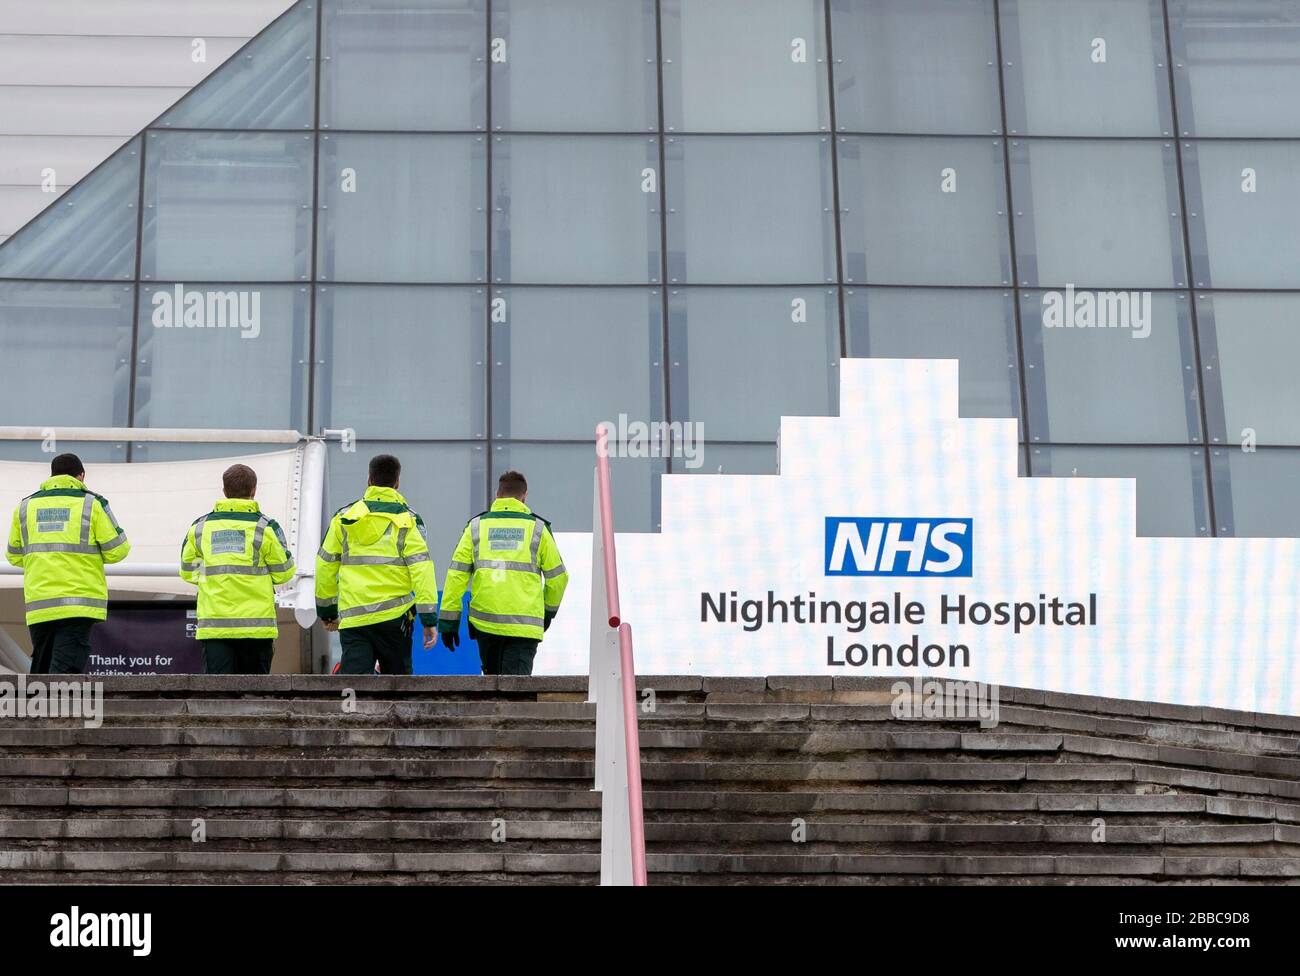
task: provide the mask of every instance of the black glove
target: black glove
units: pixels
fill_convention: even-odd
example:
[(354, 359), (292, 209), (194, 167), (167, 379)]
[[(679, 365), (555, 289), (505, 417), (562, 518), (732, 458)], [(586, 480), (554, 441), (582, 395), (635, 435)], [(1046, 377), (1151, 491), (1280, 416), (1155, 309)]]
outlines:
[(544, 631), (547, 630), (556, 616), (555, 612), (550, 612), (548, 611), (544, 613)]
[(450, 652), (454, 652), (459, 643), (459, 634), (458, 630), (444, 630), (440, 629), (439, 634), (444, 644)]

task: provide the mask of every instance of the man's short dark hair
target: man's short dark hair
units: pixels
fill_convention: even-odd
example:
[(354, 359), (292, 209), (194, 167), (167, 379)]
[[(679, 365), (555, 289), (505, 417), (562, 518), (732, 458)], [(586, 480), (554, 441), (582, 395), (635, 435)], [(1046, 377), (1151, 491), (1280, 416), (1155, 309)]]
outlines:
[(67, 475), (80, 479), (85, 473), (84, 465), (77, 455), (68, 453), (56, 456), (51, 463), (51, 476)]
[(395, 488), (399, 481), (401, 470), (401, 464), (398, 458), (389, 454), (382, 454), (374, 457), (369, 463), (369, 480), (371, 485), (381, 487)]
[(226, 498), (241, 499), (249, 499), (254, 496), (257, 485), (257, 476), (254, 470), (244, 464), (235, 464), (224, 471), (222, 480), (224, 493)]
[(517, 471), (511, 470), (505, 472), (499, 477), (497, 494), (497, 498), (506, 497), (521, 499), (526, 495), (528, 488), (527, 481), (523, 474)]

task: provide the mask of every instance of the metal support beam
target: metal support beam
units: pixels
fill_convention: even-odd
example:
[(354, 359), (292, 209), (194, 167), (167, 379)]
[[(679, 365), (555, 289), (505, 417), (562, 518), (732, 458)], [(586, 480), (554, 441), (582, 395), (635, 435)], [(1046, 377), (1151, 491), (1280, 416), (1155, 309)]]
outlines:
[[(65, 441), (115, 441), (189, 443), (299, 444), (307, 439), (304, 434), (291, 430), (248, 430), (226, 429), (109, 427), (72, 427), (58, 426), (57, 431), (59, 439)], [(0, 426), (0, 440), (42, 441), (49, 436), (49, 428), (12, 426)]]

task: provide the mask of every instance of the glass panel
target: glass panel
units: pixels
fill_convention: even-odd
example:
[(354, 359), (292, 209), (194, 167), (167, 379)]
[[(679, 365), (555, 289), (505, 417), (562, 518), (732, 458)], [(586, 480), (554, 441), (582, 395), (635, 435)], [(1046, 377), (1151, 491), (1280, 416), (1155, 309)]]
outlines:
[(296, 3), (183, 99), (156, 123), (164, 127), (242, 129), (311, 128), (314, 119), (316, 34), (316, 8), (314, 3)]
[[(360, 437), (460, 438), (485, 437), (486, 359), (486, 305), (484, 289), (370, 286), (330, 287), (318, 289), (317, 318), (317, 425), (352, 429)], [(407, 350), (407, 355), (387, 356), (383, 362), (381, 383), (377, 385), (375, 350)]]
[(1183, 443), (1202, 440), (1188, 299), (1185, 293), (1067, 291), (1063, 292), (1023, 292), (1021, 321), (1024, 336), (1030, 431), (1033, 441), (1139, 443)]
[(57, 439), (53, 442), (0, 440), (0, 460), (29, 462), (47, 465), (45, 469), (34, 474), (31, 479), (29, 491), (35, 491), (39, 485), (49, 474), (48, 466), (55, 456), (64, 452), (76, 454), (88, 467), (87, 480), (93, 489), (95, 476), (93, 465), (104, 463), (122, 463), (126, 461), (126, 442), (95, 442), (61, 441)]
[(655, 6), (653, 0), (493, 0), (493, 36), (505, 42), (506, 60), (492, 62), (492, 123), (494, 129), (541, 131), (655, 131), (658, 127)]
[(701, 454), (701, 463), (693, 467), (684, 458), (673, 458), (672, 469), (674, 473), (728, 474), (778, 474), (778, 448), (776, 444), (716, 444), (705, 441)]
[(1018, 266), (1022, 284), (1051, 286), (1136, 287), (1183, 287), (1185, 282), (1178, 184), (1172, 143), (1155, 141), (1012, 140), (1011, 161)]
[(995, 290), (872, 288), (846, 290), (846, 310), (848, 317), (848, 350), (850, 356), (885, 358), (956, 358), (959, 362), (959, 407), (962, 417), (1018, 417), (1020, 397), (1018, 355), (1016, 344), (1014, 306), (1009, 292)]
[(1198, 295), (1198, 320), (1205, 374), (1210, 380), (1207, 390), (1211, 429), (1216, 442), (1234, 444), (1254, 443), (1300, 445), (1300, 387), (1296, 375), (1296, 364), (1300, 359), (1300, 295), (1262, 293), (1250, 294), (1216, 293)]
[(492, 338), (493, 354), (493, 437), (577, 439), (593, 437), (598, 422), (618, 422), (620, 415), (637, 422), (663, 421), (663, 319), (660, 289), (513, 289), (494, 291)]
[(900, 133), (1001, 133), (996, 29), (993, 0), (835, 0), (831, 3), (837, 124), (841, 131)]
[(483, 130), (486, 112), (486, 0), (376, 0), (323, 0), (321, 128), (412, 130)]
[(1078, 135), (1169, 136), (1171, 132), (1163, 14), (1161, 0), (1090, 0), (1084, 3), (1063, 3), (1058, 0), (1004, 0), (1000, 3), (1008, 126), (1010, 132), (1043, 135)]
[(0, 246), (0, 277), (127, 279), (134, 278), (139, 196), (140, 140), (135, 138)]
[(59, 426), (126, 426), (127, 420), (133, 291), (130, 285), (0, 282), (0, 349), (4, 363), (4, 378), (0, 385), (0, 424), (49, 428), (57, 438)]
[(1002, 139), (976, 138), (839, 137), (845, 281), (890, 284), (1010, 284), (1011, 265), (1005, 197), (1005, 177)]
[(242, 134), (173, 132), (148, 134), (145, 189), (146, 216), (142, 248), (142, 279), (223, 281), (306, 279), (311, 242), (313, 136), (294, 134)]
[[(550, 521), (554, 531), (592, 532), (594, 443), (570, 444), (542, 444), (511, 443), (492, 445), (492, 489), (499, 474), (511, 469), (523, 472), (529, 483), (527, 503), (533, 511)], [(645, 532), (657, 530), (659, 521), (660, 483), (659, 475), (665, 472), (665, 461), (660, 458), (611, 458), (610, 465), (614, 508), (619, 532)]]
[(496, 282), (613, 284), (659, 281), (660, 257), (658, 138), (606, 136), (570, 137), (497, 136), (493, 138), (493, 186), (492, 191), (493, 277)]
[(302, 429), (305, 424), (307, 333), (310, 293), (306, 287), (289, 285), (242, 288), (237, 284), (212, 285), (201, 288), (179, 284), (141, 286), (135, 421), (137, 426), (166, 427)]
[(319, 275), (322, 280), (417, 282), (484, 281), (486, 222), (484, 218), (486, 157), (483, 136), (340, 133), (320, 136), (320, 184)]
[[(403, 464), (399, 490), (424, 522), (439, 584), (443, 583), (451, 555), (468, 520), (486, 508), (485, 493), (486, 447), (480, 443), (448, 444), (421, 444), (397, 442), (362, 441), (353, 452), (344, 452), (337, 444), (330, 444), (327, 457), (328, 483), (325, 512), (332, 513), (355, 501), (365, 493), (370, 458), (382, 453), (395, 454)], [(586, 467), (587, 481), (591, 479), (589, 462)]]
[(1300, 178), (1300, 142), (1184, 142), (1183, 156), (1190, 214), (1189, 231), (1192, 243), (1194, 279), (1197, 287), (1248, 288), (1300, 288), (1300, 240), (1295, 232), (1300, 219), (1300, 197), (1295, 190)]
[(696, 137), (667, 139), (669, 275), (673, 282), (741, 284), (756, 283), (832, 282), (836, 279), (830, 137)]
[(1262, 450), (1254, 452), (1216, 449), (1211, 451), (1219, 534), (1241, 537), (1300, 537), (1300, 506), (1296, 505), (1295, 485), (1300, 484), (1300, 450)]
[(1236, 0), (1169, 0), (1170, 33), (1173, 48), (1180, 134), (1207, 136), (1292, 136), (1300, 134), (1300, 101), (1294, 95), (1300, 87), (1300, 6), (1290, 0), (1248, 5)]
[(1136, 478), (1137, 528), (1139, 536), (1205, 536), (1209, 534), (1208, 508), (1205, 484), (1205, 458), (1202, 449), (1117, 447), (1052, 447), (1031, 448), (1032, 475), (1045, 476), (1097, 478)]
[(726, 289), (710, 288), (673, 289), (669, 294), (672, 419), (702, 424), (705, 445), (712, 439), (770, 441), (777, 437), (781, 415), (834, 415), (838, 407), (839, 316), (835, 290), (822, 287), (803, 288)]
[(824, 9), (821, 0), (662, 0), (664, 120), (668, 131), (727, 132), (795, 132), (829, 129)]

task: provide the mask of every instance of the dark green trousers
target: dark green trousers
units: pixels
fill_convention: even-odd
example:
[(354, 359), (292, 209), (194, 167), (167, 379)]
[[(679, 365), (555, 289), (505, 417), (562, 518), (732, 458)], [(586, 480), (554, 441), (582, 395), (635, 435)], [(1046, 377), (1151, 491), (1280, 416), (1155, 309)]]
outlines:
[(477, 640), (483, 675), (531, 675), (539, 640), (492, 634), (473, 628), (471, 636)]
[(274, 642), (271, 638), (210, 638), (201, 641), (206, 674), (221, 675), (270, 674), (272, 665)]
[(93, 619), (76, 617), (55, 620), (29, 625), (29, 632), (32, 640), (33, 650), (30, 674), (83, 674), (90, 651), (90, 630), (98, 621)]
[(339, 630), (342, 654), (339, 673), (353, 675), (372, 675), (377, 661), (383, 675), (408, 675), (412, 673), (412, 618), (405, 615), (394, 619), (364, 626)]

